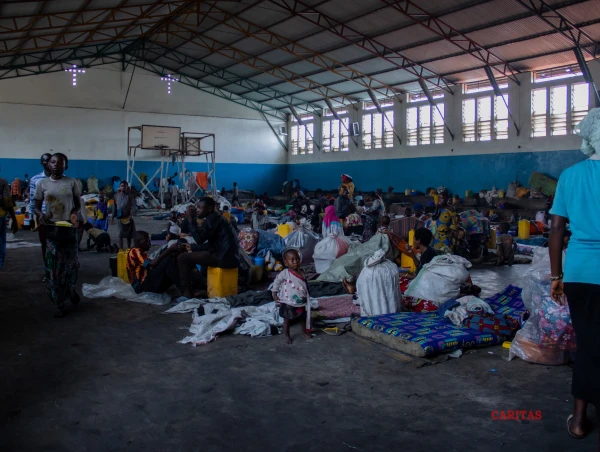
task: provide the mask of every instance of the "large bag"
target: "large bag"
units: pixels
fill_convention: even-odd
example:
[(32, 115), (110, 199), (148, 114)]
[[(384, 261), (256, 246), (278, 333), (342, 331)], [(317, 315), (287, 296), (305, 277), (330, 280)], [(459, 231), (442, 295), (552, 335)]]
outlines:
[(357, 297), (361, 307), (361, 316), (365, 317), (389, 314), (397, 312), (401, 310), (399, 280), (397, 266), (393, 263), (385, 258), (386, 251), (378, 250), (372, 256), (365, 260), (363, 268), (357, 280)]
[(315, 248), (319, 240), (319, 235), (311, 230), (309, 225), (301, 225), (297, 230), (288, 235), (285, 239), (286, 247), (298, 249), (302, 255), (302, 265), (307, 265), (313, 263), (313, 256)]
[(336, 235), (330, 235), (317, 243), (314, 250), (313, 257), (315, 264), (316, 272), (320, 274), (328, 270), (331, 265), (336, 258), (340, 257), (348, 252), (349, 246), (347, 242), (344, 239), (340, 238)]
[(404, 296), (420, 299), (428, 300), (438, 305), (452, 299), (457, 298), (460, 294), (460, 288), (469, 278), (468, 268), (472, 266), (469, 261), (459, 256), (453, 255), (436, 256), (430, 263), (425, 265), (418, 275), (416, 279), (411, 282)]
[(535, 250), (533, 263), (529, 269), (524, 275), (523, 302), (531, 314), (522, 329), (517, 332), (510, 349), (509, 359), (517, 357), (529, 362), (548, 365), (561, 365), (570, 361), (570, 353), (576, 350), (575, 335), (571, 321), (568, 305), (562, 306), (556, 303), (550, 296), (550, 261), (548, 249)]

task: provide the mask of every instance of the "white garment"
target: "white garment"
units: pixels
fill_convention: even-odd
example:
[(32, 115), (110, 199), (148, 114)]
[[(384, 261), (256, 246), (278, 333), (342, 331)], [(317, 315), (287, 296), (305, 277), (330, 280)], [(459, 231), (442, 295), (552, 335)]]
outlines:
[(357, 297), (361, 307), (361, 316), (374, 316), (394, 313), (400, 311), (400, 293), (398, 271), (397, 266), (393, 263), (385, 258), (385, 251), (379, 249), (370, 257), (365, 260), (365, 265), (357, 280)]
[(462, 322), (468, 317), (470, 312), (475, 312), (482, 311), (493, 315), (494, 313), (490, 306), (484, 301), (474, 296), (467, 296), (456, 300), (461, 304), (449, 310), (445, 310), (444, 317), (450, 319), (452, 323), (458, 326), (462, 325)]
[(329, 226), (326, 226), (324, 222), (323, 221), (322, 228), (322, 233), (323, 237), (328, 237), (332, 235), (334, 235), (338, 237), (342, 237), (344, 236), (344, 232), (343, 228), (339, 222), (335, 221), (332, 221)]

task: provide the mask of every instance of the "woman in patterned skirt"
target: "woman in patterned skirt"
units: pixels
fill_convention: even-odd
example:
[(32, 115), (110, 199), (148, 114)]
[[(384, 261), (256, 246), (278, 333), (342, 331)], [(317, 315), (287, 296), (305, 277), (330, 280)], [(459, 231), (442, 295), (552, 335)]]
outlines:
[[(35, 210), (41, 224), (48, 226), (47, 250), (45, 258), (45, 273), (47, 292), (56, 310), (55, 317), (62, 317), (66, 315), (65, 301), (68, 297), (74, 305), (79, 303), (80, 299), (75, 289), (79, 269), (77, 232), (78, 220), (78, 213), (80, 209), (80, 192), (75, 179), (63, 175), (68, 166), (68, 159), (64, 154), (58, 153), (53, 155), (48, 163), (50, 177), (40, 180), (36, 188), (35, 199)], [(68, 229), (53, 225), (59, 221), (71, 222), (72, 227)], [(46, 213), (42, 212), (42, 205), (44, 201), (46, 205)]]

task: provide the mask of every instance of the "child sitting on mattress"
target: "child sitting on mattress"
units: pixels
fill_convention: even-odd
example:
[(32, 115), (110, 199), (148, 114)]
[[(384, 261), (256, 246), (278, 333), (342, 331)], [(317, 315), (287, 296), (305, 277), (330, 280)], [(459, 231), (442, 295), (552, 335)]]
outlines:
[(300, 254), (296, 249), (290, 248), (283, 251), (283, 262), (286, 268), (279, 273), (273, 284), (272, 291), (273, 298), (279, 307), (279, 314), (284, 320), (284, 336), (287, 344), (291, 344), (292, 340), (290, 334), (290, 324), (291, 320), (298, 319), (302, 319), (302, 330), (303, 334), (306, 339), (312, 339), (309, 331), (310, 319), (306, 309), (308, 302), (308, 291), (304, 273), (300, 270), (301, 260)]
[(516, 244), (513, 238), (509, 233), (510, 229), (510, 225), (507, 221), (500, 224), (500, 228), (501, 235), (497, 239), (497, 265), (500, 266), (506, 262), (510, 266), (512, 266), (514, 262), (514, 258), (516, 250)]

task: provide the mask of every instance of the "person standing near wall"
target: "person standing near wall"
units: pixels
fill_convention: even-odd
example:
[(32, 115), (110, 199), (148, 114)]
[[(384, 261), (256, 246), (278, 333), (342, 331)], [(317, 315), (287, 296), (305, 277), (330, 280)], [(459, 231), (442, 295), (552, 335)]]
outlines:
[(15, 204), (12, 197), (10, 186), (6, 180), (0, 177), (0, 269), (2, 268), (6, 253), (6, 216), (9, 215), (12, 219), (11, 229), (13, 234), (16, 234), (18, 230), (18, 224), (14, 210)]
[[(56, 310), (55, 317), (62, 317), (67, 314), (65, 303), (67, 296), (74, 305), (79, 303), (80, 298), (75, 289), (79, 268), (77, 231), (80, 206), (80, 195), (78, 185), (74, 179), (63, 175), (68, 167), (68, 160), (63, 154), (57, 153), (52, 156), (47, 165), (50, 176), (41, 180), (37, 183), (35, 195), (35, 212), (39, 219), (40, 224), (47, 226), (47, 250), (45, 262), (46, 284), (48, 295)], [(53, 225), (58, 221), (66, 221), (72, 224), (72, 228), (65, 228)], [(46, 205), (46, 212), (41, 211), (44, 201)]]
[[(591, 403), (600, 411), (600, 280), (598, 276), (600, 265), (600, 224), (593, 220), (597, 208), (600, 204), (600, 193), (597, 189), (600, 185), (600, 155), (593, 150), (589, 159), (564, 171), (560, 177), (552, 209), (551, 231), (549, 241), (551, 268), (551, 296), (557, 302), (563, 305), (568, 302), (572, 322), (576, 337), (576, 351), (572, 382), (572, 394), (574, 398), (574, 410), (567, 420), (568, 433), (575, 438), (583, 438), (592, 430), (587, 416), (587, 406)], [(563, 250), (566, 225), (569, 221), (572, 235), (570, 240), (563, 273)]]
[(135, 230), (135, 224), (132, 216), (132, 212), (134, 200), (130, 190), (129, 185), (126, 181), (121, 181), (118, 190), (114, 195), (113, 214), (111, 224), (115, 224), (115, 219), (118, 220), (119, 238), (119, 243), (120, 249), (124, 249), (123, 244), (123, 239), (127, 239), (127, 248), (131, 248), (131, 243)]
[(239, 190), (237, 184), (237, 182), (234, 182), (233, 185), (232, 196), (231, 205), (234, 206), (239, 206)]
[[(44, 153), (40, 159), (40, 163), (43, 169), (41, 173), (37, 174), (31, 178), (29, 186), (30, 196), (29, 211), (31, 222), (36, 218), (35, 209), (35, 198), (36, 188), (39, 181), (50, 176), (50, 173), (47, 167), (49, 161), (52, 155), (49, 153)], [(41, 246), (42, 256), (45, 261), (47, 247), (46, 234), (46, 226), (42, 225), (37, 222), (37, 229)], [(46, 203), (42, 202), (42, 213), (46, 213)], [(45, 275), (42, 281), (45, 282)]]

